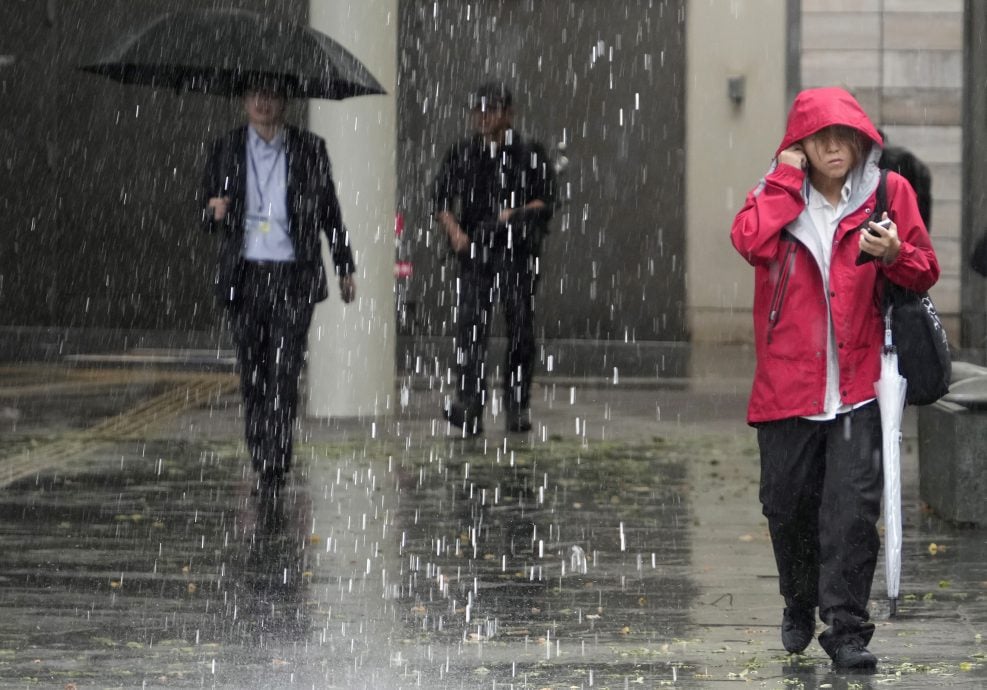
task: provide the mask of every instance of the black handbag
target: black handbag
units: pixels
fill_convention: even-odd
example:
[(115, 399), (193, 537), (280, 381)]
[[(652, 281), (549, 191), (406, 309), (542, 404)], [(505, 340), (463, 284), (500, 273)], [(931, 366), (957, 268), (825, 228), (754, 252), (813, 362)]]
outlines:
[(899, 372), (907, 381), (906, 400), (909, 405), (930, 405), (948, 393), (951, 377), (951, 358), (947, 335), (934, 304), (927, 293), (916, 293), (886, 281), (885, 288), (885, 314), (890, 307), (892, 330), (892, 339), (897, 351)]
[[(927, 405), (935, 402), (948, 393), (951, 376), (951, 358), (947, 335), (934, 304), (927, 292), (919, 293), (908, 290), (884, 279), (884, 313), (890, 315), (893, 342), (897, 352), (899, 374), (907, 380), (906, 402), (911, 405)], [(877, 194), (875, 217), (880, 218), (886, 209), (886, 185), (887, 171), (882, 169)]]

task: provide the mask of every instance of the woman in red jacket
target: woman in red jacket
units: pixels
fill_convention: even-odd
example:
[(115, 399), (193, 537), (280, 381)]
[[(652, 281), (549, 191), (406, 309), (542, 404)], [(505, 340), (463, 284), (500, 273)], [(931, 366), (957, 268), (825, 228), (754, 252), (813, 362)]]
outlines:
[[(895, 172), (887, 172), (887, 229), (871, 222), (880, 175), (881, 136), (854, 98), (841, 88), (820, 88), (800, 92), (791, 108), (784, 137), (768, 173), (748, 196), (732, 225), (731, 238), (736, 249), (755, 269), (754, 325), (757, 362), (747, 419), (757, 430), (761, 459), (760, 499), (768, 522), (785, 604), (782, 621), (782, 641), (787, 652), (800, 653), (811, 643), (816, 627), (815, 608), (828, 628), (818, 636), (820, 644), (840, 668), (874, 668), (877, 660), (867, 647), (874, 630), (866, 609), (880, 544), (877, 528), (882, 493), (881, 428), (873, 383), (879, 378), (883, 328), (880, 302), (884, 278), (914, 291), (925, 291), (937, 281), (940, 269), (911, 186)], [(855, 262), (860, 251), (874, 258), (860, 266)]]

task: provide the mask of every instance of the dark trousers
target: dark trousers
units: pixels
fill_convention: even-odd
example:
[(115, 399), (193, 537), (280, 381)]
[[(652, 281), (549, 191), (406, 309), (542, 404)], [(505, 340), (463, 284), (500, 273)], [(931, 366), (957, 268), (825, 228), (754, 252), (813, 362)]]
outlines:
[(535, 357), (534, 318), (534, 296), (537, 277), (526, 258), (503, 255), (481, 262), (464, 262), (460, 268), (457, 303), (456, 358), (458, 378), (458, 399), (464, 404), (477, 410), (487, 403), (486, 361), (493, 307), (499, 300), (504, 313), (508, 343), (503, 379), (504, 406), (508, 413), (516, 413), (529, 407)]
[(310, 303), (292, 298), (296, 277), (292, 264), (256, 264), (248, 262), (243, 274), (241, 296), (231, 313), (243, 397), (246, 441), (255, 471), (282, 474), (290, 469), (292, 454), (292, 434), (297, 412), (298, 384), (307, 343), (307, 334), (313, 309)]
[(844, 643), (853, 639), (867, 645), (875, 629), (866, 610), (881, 541), (877, 529), (883, 486), (880, 418), (877, 403), (871, 403), (825, 423), (796, 418), (761, 424), (757, 428), (761, 459), (760, 498), (768, 523), (780, 580), (780, 591), (787, 605), (811, 609), (818, 606), (820, 618), (830, 627), (818, 639), (830, 656)]

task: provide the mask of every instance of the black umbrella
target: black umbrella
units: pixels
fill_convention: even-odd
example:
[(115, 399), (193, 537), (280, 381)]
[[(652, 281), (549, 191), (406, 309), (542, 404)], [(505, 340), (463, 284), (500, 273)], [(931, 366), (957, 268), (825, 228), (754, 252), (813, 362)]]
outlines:
[(281, 86), (291, 97), (338, 99), (361, 95), (386, 93), (364, 65), (345, 49), (325, 34), (297, 23), (244, 10), (201, 10), (169, 13), (159, 17), (135, 32), (125, 35), (101, 60), (79, 67), (121, 82), (228, 96), (239, 95), (248, 86)]

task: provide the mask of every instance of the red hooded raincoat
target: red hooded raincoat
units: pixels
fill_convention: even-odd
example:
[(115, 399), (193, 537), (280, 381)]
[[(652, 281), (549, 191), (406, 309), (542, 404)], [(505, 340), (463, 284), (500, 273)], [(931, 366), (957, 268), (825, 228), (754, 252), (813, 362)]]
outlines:
[(748, 195), (731, 228), (731, 239), (738, 252), (755, 268), (754, 324), (757, 364), (748, 411), (748, 422), (753, 423), (820, 414), (824, 411), (829, 323), (833, 328), (839, 365), (839, 390), (842, 403), (851, 405), (875, 397), (874, 384), (880, 373), (880, 350), (883, 344), (883, 323), (880, 307), (880, 275), (910, 290), (927, 291), (939, 278), (939, 266), (926, 229), (920, 217), (915, 194), (906, 180), (892, 171), (887, 176), (887, 212), (897, 226), (901, 247), (897, 258), (887, 266), (878, 259), (857, 267), (858, 231), (869, 220), (874, 210), (880, 173), (876, 164), (883, 141), (855, 99), (843, 89), (826, 88), (803, 91), (793, 104), (779, 152), (830, 125), (846, 125), (859, 130), (872, 145), (848, 176), (852, 194), (834, 237), (828, 281), (821, 273), (818, 242), (806, 206), (808, 177), (803, 170), (775, 162), (761, 183)]

